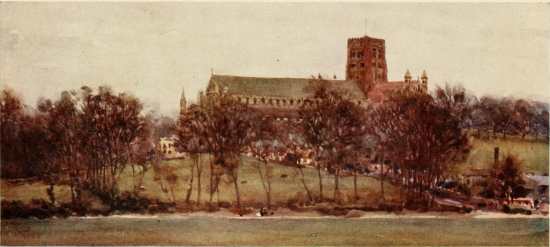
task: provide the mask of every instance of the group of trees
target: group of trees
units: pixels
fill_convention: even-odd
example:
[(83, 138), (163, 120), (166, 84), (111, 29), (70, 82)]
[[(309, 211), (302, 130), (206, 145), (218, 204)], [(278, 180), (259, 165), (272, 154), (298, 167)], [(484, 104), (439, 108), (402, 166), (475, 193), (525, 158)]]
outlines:
[(107, 87), (99, 87), (97, 93), (87, 87), (83, 87), (78, 91), (68, 91), (62, 92), (60, 99), (54, 102), (50, 100), (41, 100), (35, 112), (24, 107), (13, 91), (3, 90), (2, 107), (2, 178), (12, 178), (37, 176), (45, 180), (50, 186), (47, 192), (52, 203), (56, 202), (54, 186), (61, 183), (70, 185), (72, 205), (77, 208), (82, 206), (82, 197), (84, 190), (94, 193), (107, 202), (114, 203), (118, 195), (118, 183), (119, 177), (133, 155), (133, 146), (139, 139), (149, 134), (144, 128), (144, 120), (138, 117), (143, 107), (138, 99), (128, 94), (115, 94)]
[(490, 138), (490, 132), (494, 133), (492, 138), (496, 138), (496, 133), (503, 133), (502, 138), (506, 140), (507, 134), (512, 134), (516, 135), (520, 134), (522, 139), (528, 134), (534, 135), (535, 140), (539, 134), (546, 134), (548, 139), (549, 114), (547, 104), (536, 102), (529, 102), (523, 99), (513, 100), (509, 98), (497, 98), (485, 96), (472, 103), (472, 112), (464, 122), (462, 127), (473, 129), (477, 129), (477, 137), (480, 138), (482, 137), (481, 131), (485, 131), (485, 138)]
[(401, 198), (404, 190), (407, 203), (413, 203), (429, 205), (431, 197), (425, 192), (446, 177), (447, 174), (457, 162), (461, 161), (469, 154), (468, 138), (459, 125), (468, 115), (470, 108), (465, 99), (465, 91), (460, 88), (436, 88), (434, 95), (423, 93), (422, 89), (412, 86), (393, 94), (382, 104), (372, 106), (369, 110), (370, 132), (382, 147), (384, 154), (390, 158), (395, 181), (401, 188)]
[[(250, 143), (253, 131), (253, 116), (246, 106), (236, 101), (227, 93), (210, 96), (199, 105), (194, 104), (188, 107), (186, 113), (181, 116), (175, 127), (175, 131), (179, 138), (176, 145), (189, 154), (192, 159), (194, 164), (191, 168), (191, 174), (195, 174), (193, 171), (197, 171), (196, 175), (198, 180), (198, 185), (197, 204), (200, 203), (201, 180), (203, 154), (209, 153), (210, 161), (210, 195), (209, 199), (211, 203), (214, 195), (219, 192), (219, 184), (221, 180), (221, 176), (226, 175), (233, 182), (236, 194), (237, 207), (240, 207), (241, 200), (240, 199), (238, 176), (238, 169), (241, 162), (240, 154), (243, 148)], [(189, 183), (192, 183), (192, 177)], [(189, 198), (190, 194), (186, 197)]]
[[(229, 92), (210, 94), (199, 103), (188, 106), (176, 121), (169, 118), (155, 119), (150, 115), (142, 116), (142, 105), (138, 99), (128, 94), (115, 94), (107, 87), (101, 87), (95, 92), (86, 86), (77, 91), (64, 91), (58, 101), (41, 100), (35, 111), (25, 108), (15, 93), (9, 90), (3, 90), (1, 109), (2, 178), (12, 178), (38, 176), (50, 185), (47, 192), (53, 204), (56, 200), (54, 186), (62, 183), (70, 185), (73, 206), (81, 206), (83, 190), (94, 193), (113, 205), (119, 196), (118, 180), (129, 164), (134, 172), (136, 164), (140, 173), (147, 170), (147, 164), (152, 163), (157, 170), (159, 154), (155, 153), (157, 140), (174, 132), (177, 137), (176, 146), (192, 160), (185, 201), (190, 203), (195, 177), (198, 186), (196, 204), (200, 205), (203, 182), (201, 176), (206, 164), (210, 169), (208, 186), (210, 206), (219, 190), (223, 175), (234, 184), (237, 208), (241, 205), (239, 189), (239, 169), (242, 151), (247, 148), (258, 154), (259, 160), (255, 165), (266, 194), (266, 205), (271, 206), (271, 181), (273, 177), (273, 164), (268, 161), (267, 155), (284, 148), (287, 155), (283, 163), (294, 167), (310, 202), (329, 200), (323, 189), (323, 175), (326, 171), (334, 176), (334, 186), (332, 200), (341, 204), (339, 181), (342, 171), (354, 174), (355, 188), (354, 203), (357, 199), (357, 177), (372, 162), (384, 164), (381, 173), (382, 198), (384, 198), (384, 181), (388, 181), (401, 188), (400, 196), (405, 203), (429, 206), (434, 197), (426, 191), (445, 178), (455, 165), (468, 155), (470, 147), (464, 128), (477, 128), (479, 137), (482, 130), (495, 132), (511, 133), (534, 134), (548, 133), (548, 109), (542, 104), (485, 97), (476, 102), (470, 101), (463, 88), (437, 88), (431, 95), (416, 86), (410, 85), (391, 93), (383, 102), (373, 103), (364, 108), (351, 101), (346, 92), (332, 88), (331, 83), (319, 77), (311, 79), (304, 91), (311, 95), (310, 101), (299, 109), (301, 121), (277, 121), (235, 100)], [(305, 145), (312, 151), (318, 178), (318, 194), (307, 187), (298, 154)], [(178, 175), (168, 171), (164, 177), (172, 193), (170, 200), (176, 201), (173, 189), (178, 180)]]

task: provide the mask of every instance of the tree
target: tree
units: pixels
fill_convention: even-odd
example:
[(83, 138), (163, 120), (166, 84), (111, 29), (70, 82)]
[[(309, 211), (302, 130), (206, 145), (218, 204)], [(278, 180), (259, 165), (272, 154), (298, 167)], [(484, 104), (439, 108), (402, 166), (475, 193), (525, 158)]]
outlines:
[(254, 164), (258, 171), (262, 185), (266, 194), (266, 200), (267, 208), (270, 209), (271, 207), (272, 196), (271, 189), (271, 181), (273, 178), (273, 165), (268, 160), (269, 154), (276, 152), (273, 146), (273, 141), (277, 140), (277, 128), (272, 118), (258, 115), (254, 115), (253, 136), (251, 141), (256, 142), (250, 146), (259, 156), (260, 161)]
[(465, 93), (462, 88), (446, 89), (437, 88), (433, 96), (425, 93), (420, 88), (409, 86), (390, 95), (386, 101), (372, 106), (369, 112), (370, 132), (384, 146), (386, 151), (399, 168), (399, 178), (397, 182), (406, 193), (408, 205), (416, 205), (423, 204), (429, 207), (430, 201), (424, 192), (431, 188), (453, 168), (453, 164), (464, 159), (469, 152), (469, 146), (466, 134), (461, 131), (460, 124), (469, 113), (470, 109), (464, 97)]
[(76, 106), (77, 100), (74, 92), (65, 91), (61, 93), (61, 99), (55, 102), (52, 107), (47, 109), (49, 114), (48, 129), (50, 139), (54, 148), (50, 154), (53, 155), (53, 160), (61, 165), (61, 166), (69, 175), (69, 185), (71, 189), (71, 197), (73, 206), (80, 206), (82, 202), (82, 185), (83, 170), (84, 166), (81, 162), (82, 152), (82, 135), (83, 125), (81, 115)]
[(85, 141), (90, 157), (88, 167), (91, 171), (91, 186), (104, 198), (111, 202), (112, 206), (116, 202), (118, 193), (118, 179), (127, 165), (132, 153), (132, 144), (144, 129), (143, 124), (138, 117), (139, 114), (142, 109), (142, 105), (138, 99), (128, 94), (122, 94), (114, 95), (108, 87), (99, 87), (97, 94), (93, 94), (90, 88), (83, 87), (84, 93), (82, 106), (84, 127), (86, 127)]
[(193, 104), (187, 109), (186, 114), (181, 115), (175, 127), (175, 131), (178, 138), (175, 145), (187, 153), (193, 162), (193, 165), (190, 167), (192, 176), (191, 176), (189, 189), (185, 200), (188, 202), (191, 194), (193, 180), (194, 168), (197, 172), (197, 185), (198, 189), (197, 198), (197, 207), (200, 203), (201, 197), (201, 176), (203, 169), (203, 154), (208, 151), (208, 135), (207, 131), (208, 117), (205, 111), (200, 106)]
[(364, 112), (360, 107), (349, 100), (345, 98), (345, 93), (330, 89), (330, 84), (322, 78), (316, 79), (312, 79), (309, 85), (304, 90), (312, 94), (313, 101), (307, 101), (300, 111), (301, 116), (303, 120), (303, 133), (308, 143), (316, 148), (316, 159), (320, 188), (320, 197), (322, 201), (322, 187), (320, 159), (326, 150), (328, 158), (327, 168), (330, 173), (334, 173), (335, 177), (334, 200), (340, 204), (340, 197), (339, 178), (343, 165), (351, 160), (357, 150), (361, 149), (366, 132)]
[(246, 105), (239, 102), (234, 99), (228, 91), (220, 94), (212, 94), (203, 102), (199, 106), (206, 122), (204, 132), (205, 139), (208, 146), (208, 150), (212, 157), (211, 164), (211, 187), (210, 202), (214, 192), (218, 190), (221, 173), (221, 171), (228, 175), (234, 184), (238, 209), (241, 206), (240, 195), (238, 187), (238, 169), (241, 161), (239, 156), (244, 147), (250, 144), (252, 128), (252, 117)]
[(488, 180), (488, 185), (486, 189), (483, 193), (486, 196), (493, 197), (501, 201), (505, 201), (509, 204), (515, 198), (526, 196), (523, 186), (525, 182), (521, 179), (520, 174), (523, 162), (515, 155), (511, 154), (507, 154), (504, 158), (503, 162), (494, 162), (491, 168), (491, 175)]
[(16, 93), (9, 89), (4, 89), (2, 92), (2, 97), (0, 100), (0, 107), (1, 112), (0, 117), (1, 131), (0, 135), (1, 141), (1, 172), (2, 178), (15, 178), (28, 177), (24, 168), (25, 165), (24, 142), (21, 134), (24, 130), (25, 124), (24, 125), (25, 113), (20, 98)]
[(515, 113), (514, 117), (514, 121), (519, 127), (522, 134), (522, 139), (524, 139), (527, 133), (532, 133), (536, 135), (536, 118), (535, 120), (536, 113), (535, 109), (526, 101), (522, 99), (514, 101), (514, 109)]

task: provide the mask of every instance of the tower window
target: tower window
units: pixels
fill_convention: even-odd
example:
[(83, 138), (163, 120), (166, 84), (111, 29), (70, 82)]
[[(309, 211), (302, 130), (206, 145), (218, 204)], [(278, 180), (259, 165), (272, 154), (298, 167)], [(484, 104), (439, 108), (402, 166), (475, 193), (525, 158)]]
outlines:
[(359, 52), (358, 55), (359, 58), (362, 58), (364, 54), (364, 52)]
[(362, 63), (360, 64), (361, 68), (364, 68), (366, 66), (364, 65), (366, 64)]
[(356, 64), (351, 64), (350, 66), (351, 68), (355, 68)]

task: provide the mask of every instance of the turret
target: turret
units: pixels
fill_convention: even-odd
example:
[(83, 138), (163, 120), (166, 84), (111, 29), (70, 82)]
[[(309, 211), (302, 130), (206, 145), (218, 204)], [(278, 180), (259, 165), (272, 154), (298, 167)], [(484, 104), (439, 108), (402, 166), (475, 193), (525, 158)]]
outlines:
[(410, 73), (408, 69), (407, 70), (404, 77), (404, 82), (406, 83), (410, 83), (412, 78)]
[(428, 78), (425, 70), (423, 70), (423, 72), (421, 76), (422, 83), (423, 85), (427, 86), (428, 80)]

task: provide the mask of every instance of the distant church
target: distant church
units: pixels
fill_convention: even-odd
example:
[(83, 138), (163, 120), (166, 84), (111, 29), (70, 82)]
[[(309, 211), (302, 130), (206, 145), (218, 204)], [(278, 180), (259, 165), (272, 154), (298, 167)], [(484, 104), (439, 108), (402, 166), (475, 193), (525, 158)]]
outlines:
[[(328, 80), (334, 89), (348, 91), (351, 100), (355, 103), (364, 107), (371, 103), (382, 101), (393, 91), (401, 88), (406, 84), (414, 84), (427, 91), (428, 76), (424, 70), (419, 80), (413, 80), (407, 69), (403, 81), (388, 82), (387, 75), (387, 67), (385, 55), (385, 40), (364, 36), (364, 37), (348, 39), (347, 54), (346, 76), (345, 80)], [(230, 92), (235, 99), (272, 117), (281, 120), (295, 119), (299, 118), (298, 110), (304, 104), (308, 104), (313, 101), (307, 93), (303, 92), (303, 88), (310, 82), (311, 78), (270, 78), (223, 75), (216, 75), (212, 74), (205, 93), (201, 89), (197, 99), (198, 103), (210, 94), (218, 94), (224, 92)], [(185, 99), (182, 92), (181, 106), (183, 111), (185, 108)]]

